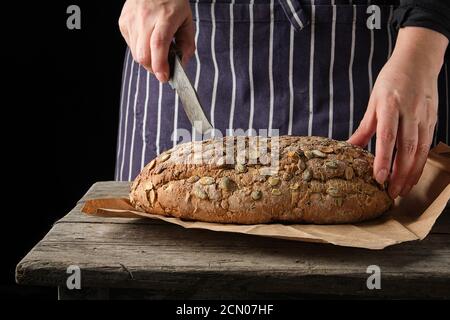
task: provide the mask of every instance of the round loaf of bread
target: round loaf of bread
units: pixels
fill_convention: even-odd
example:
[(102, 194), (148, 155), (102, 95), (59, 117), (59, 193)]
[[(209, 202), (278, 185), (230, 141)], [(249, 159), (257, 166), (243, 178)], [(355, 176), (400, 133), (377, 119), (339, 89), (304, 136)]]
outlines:
[(137, 177), (131, 187), (130, 200), (137, 210), (154, 214), (207, 222), (242, 224), (279, 223), (290, 223), (335, 224), (359, 222), (377, 217), (389, 209), (393, 202), (387, 194), (385, 185), (380, 185), (373, 179), (373, 155), (363, 149), (344, 142), (318, 137), (281, 136), (272, 138), (248, 137), (229, 137), (183, 144), (163, 153), (149, 163)]

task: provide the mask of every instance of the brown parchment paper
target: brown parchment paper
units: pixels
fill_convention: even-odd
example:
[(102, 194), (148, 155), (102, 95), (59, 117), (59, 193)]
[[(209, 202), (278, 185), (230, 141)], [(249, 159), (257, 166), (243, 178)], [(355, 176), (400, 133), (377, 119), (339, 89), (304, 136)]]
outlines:
[(341, 246), (365, 248), (370, 249), (382, 249), (386, 247), (408, 241), (421, 240), (426, 237), (439, 216), (443, 211), (450, 198), (450, 147), (440, 142), (429, 154), (423, 173), (419, 182), (406, 197), (397, 199), (393, 208), (381, 217), (364, 223), (339, 225), (277, 224), (243, 225), (211, 223), (181, 220), (177, 218), (165, 217), (136, 211), (127, 198), (112, 198), (87, 200), (82, 211), (86, 214), (104, 217), (114, 217), (133, 218), (140, 217), (158, 219), (187, 228), (207, 229), (215, 231), (239, 233), (292, 240), (309, 242), (328, 243)]

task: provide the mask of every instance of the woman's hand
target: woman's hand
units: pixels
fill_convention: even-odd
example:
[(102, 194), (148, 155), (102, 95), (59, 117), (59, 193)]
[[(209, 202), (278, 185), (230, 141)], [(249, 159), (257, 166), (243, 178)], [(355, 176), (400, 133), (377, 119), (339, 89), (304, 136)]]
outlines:
[(394, 154), (394, 146), (396, 151), (389, 183), (388, 193), (394, 200), (398, 195), (405, 196), (418, 181), (424, 167), (432, 140), (437, 117), (438, 96), (437, 85), (438, 74), (442, 66), (446, 48), (448, 44), (447, 38), (439, 33), (425, 28), (407, 27), (399, 30), (396, 46), (392, 55), (381, 71), (374, 86), (365, 115), (356, 131), (348, 141), (354, 145), (366, 146), (375, 132), (377, 137), (374, 167), (374, 177), (379, 183), (383, 183), (388, 179)]
[(178, 48), (182, 51), (184, 64), (193, 54), (195, 50), (194, 35), (194, 28), (190, 6), (188, 0), (127, 0), (123, 7), (121, 15), (119, 19), (119, 25), (121, 32), (127, 43), (132, 53), (134, 60), (143, 66), (149, 71), (155, 74), (159, 81), (164, 82), (168, 81), (169, 77), (168, 52), (171, 43), (174, 38)]

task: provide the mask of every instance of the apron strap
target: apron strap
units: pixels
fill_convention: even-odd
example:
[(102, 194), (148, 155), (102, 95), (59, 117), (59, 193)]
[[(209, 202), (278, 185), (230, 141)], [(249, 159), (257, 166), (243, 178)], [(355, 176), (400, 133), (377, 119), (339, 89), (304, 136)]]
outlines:
[(283, 9), (283, 10), (290, 22), (297, 32), (301, 30), (310, 23), (309, 17), (305, 11), (302, 7), (300, 0), (278, 0)]

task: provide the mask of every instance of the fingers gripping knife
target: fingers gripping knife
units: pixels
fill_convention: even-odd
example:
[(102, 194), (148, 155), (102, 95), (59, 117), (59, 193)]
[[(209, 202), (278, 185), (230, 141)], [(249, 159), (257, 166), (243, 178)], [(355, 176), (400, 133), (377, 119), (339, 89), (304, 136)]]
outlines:
[(200, 103), (197, 92), (191, 83), (187, 75), (182, 66), (180, 59), (181, 55), (177, 48), (172, 43), (169, 53), (169, 62), (171, 75), (169, 81), (170, 86), (176, 91), (181, 101), (188, 118), (197, 132), (203, 134), (207, 131), (213, 128), (205, 115)]

